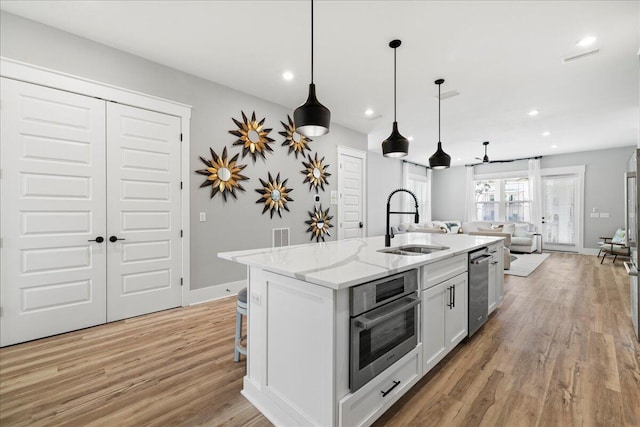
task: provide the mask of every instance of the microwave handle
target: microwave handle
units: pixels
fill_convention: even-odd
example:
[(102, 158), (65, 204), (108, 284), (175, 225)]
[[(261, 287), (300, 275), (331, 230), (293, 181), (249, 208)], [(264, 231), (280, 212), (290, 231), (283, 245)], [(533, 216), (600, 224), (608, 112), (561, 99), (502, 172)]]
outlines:
[(354, 320), (356, 325), (364, 330), (367, 330), (379, 324), (384, 322), (390, 318), (411, 308), (414, 307), (420, 303), (420, 297), (414, 297), (410, 296), (405, 299), (409, 300), (411, 301), (405, 304), (393, 311), (372, 319), (369, 318), (364, 314), (355, 318)]

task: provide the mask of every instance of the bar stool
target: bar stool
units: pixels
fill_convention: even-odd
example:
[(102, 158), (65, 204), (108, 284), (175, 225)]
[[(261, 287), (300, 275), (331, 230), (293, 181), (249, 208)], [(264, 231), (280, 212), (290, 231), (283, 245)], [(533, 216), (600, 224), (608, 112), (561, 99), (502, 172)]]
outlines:
[(243, 288), (237, 295), (236, 320), (235, 334), (234, 353), (234, 362), (238, 362), (240, 359), (240, 354), (246, 355), (247, 351), (246, 346), (241, 345), (242, 340), (247, 338), (247, 335), (242, 335), (242, 318), (247, 315), (247, 288)]

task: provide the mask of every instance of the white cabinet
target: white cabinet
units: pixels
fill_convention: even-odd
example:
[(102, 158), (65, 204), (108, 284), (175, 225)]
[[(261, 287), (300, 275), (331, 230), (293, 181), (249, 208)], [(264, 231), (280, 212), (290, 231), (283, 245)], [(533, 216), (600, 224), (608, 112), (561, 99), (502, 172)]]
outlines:
[(497, 307), (503, 299), (504, 269), (504, 261), (503, 246), (501, 242), (487, 247), (491, 257), (489, 268), (488, 293), (488, 313), (491, 314)]
[[(422, 319), (423, 363), (423, 375), (433, 367), (450, 351), (467, 336), (468, 320), (468, 282), (467, 271), (432, 287), (422, 290)], [(423, 284), (429, 282), (428, 273), (425, 269), (423, 273)]]

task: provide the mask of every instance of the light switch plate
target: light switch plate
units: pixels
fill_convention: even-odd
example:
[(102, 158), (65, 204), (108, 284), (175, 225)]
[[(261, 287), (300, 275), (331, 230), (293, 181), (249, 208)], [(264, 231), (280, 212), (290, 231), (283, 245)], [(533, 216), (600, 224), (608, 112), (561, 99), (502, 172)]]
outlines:
[(338, 203), (338, 193), (336, 190), (332, 190), (330, 196), (330, 204), (333, 205), (337, 205)]
[(607, 212), (601, 212), (600, 214), (600, 218), (609, 218), (609, 213)]
[(257, 292), (252, 292), (251, 295), (251, 302), (256, 305), (261, 305), (261, 294)]
[(599, 213), (595, 212), (591, 212), (593, 213), (590, 213), (590, 217), (593, 218), (598, 218), (600, 217)]
[(199, 221), (202, 222), (206, 222), (206, 212), (200, 212), (199, 215)]

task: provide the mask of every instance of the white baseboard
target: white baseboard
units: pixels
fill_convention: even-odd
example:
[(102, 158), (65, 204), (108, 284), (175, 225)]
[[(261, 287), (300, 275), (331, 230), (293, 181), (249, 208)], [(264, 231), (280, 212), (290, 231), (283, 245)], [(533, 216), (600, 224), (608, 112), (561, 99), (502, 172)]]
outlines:
[(246, 280), (242, 280), (238, 281), (214, 286), (190, 290), (189, 295), (189, 305), (193, 305), (203, 303), (210, 301), (235, 295), (243, 288), (247, 286)]
[(599, 249), (593, 248), (582, 248), (579, 253), (581, 254), (588, 255), (598, 255), (599, 251)]

